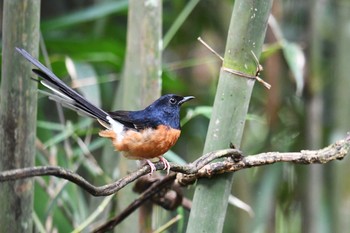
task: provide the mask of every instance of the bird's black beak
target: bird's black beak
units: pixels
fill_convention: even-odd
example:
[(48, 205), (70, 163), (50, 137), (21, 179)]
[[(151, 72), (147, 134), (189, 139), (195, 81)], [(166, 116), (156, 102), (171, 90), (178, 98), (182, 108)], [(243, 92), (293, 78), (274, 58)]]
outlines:
[(185, 96), (187, 97), (183, 97), (183, 98), (180, 102), (179, 100), (179, 105), (181, 105), (186, 102), (190, 100), (196, 98), (193, 96)]

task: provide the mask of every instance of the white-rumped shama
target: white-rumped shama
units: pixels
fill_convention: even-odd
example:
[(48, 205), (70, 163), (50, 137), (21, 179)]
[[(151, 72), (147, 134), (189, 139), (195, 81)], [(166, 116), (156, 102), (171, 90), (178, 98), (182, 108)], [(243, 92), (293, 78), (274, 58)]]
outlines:
[(121, 151), (126, 158), (140, 160), (146, 160), (151, 169), (151, 174), (155, 170), (155, 166), (149, 159), (158, 158), (164, 163), (164, 168), (169, 173), (170, 166), (167, 160), (162, 157), (176, 142), (180, 135), (181, 130), (180, 121), (180, 106), (185, 102), (195, 98), (192, 96), (183, 97), (172, 94), (163, 95), (143, 110), (135, 111), (121, 111), (107, 112), (94, 105), (59, 79), (54, 73), (23, 49), (17, 48), (15, 49), (35, 66), (40, 69), (33, 69), (33, 72), (41, 78), (39, 81), (53, 92), (48, 98), (60, 103), (64, 106), (94, 118), (106, 129), (98, 133), (102, 137), (110, 138), (116, 150)]

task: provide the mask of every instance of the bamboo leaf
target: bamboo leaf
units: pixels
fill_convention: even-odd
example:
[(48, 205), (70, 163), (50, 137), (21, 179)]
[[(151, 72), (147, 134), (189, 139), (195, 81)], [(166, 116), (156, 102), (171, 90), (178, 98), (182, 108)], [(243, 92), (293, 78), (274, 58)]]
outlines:
[(304, 86), (305, 81), (304, 80), (305, 55), (304, 54), (301, 48), (298, 44), (285, 41), (284, 40), (282, 48), (284, 56), (290, 69), (293, 74), (294, 79), (295, 77), (296, 87), (296, 92), (299, 97), (302, 93)]
[(42, 23), (42, 30), (51, 30), (60, 28), (67, 27), (81, 23), (98, 19), (123, 10), (127, 9), (128, 1), (124, 0), (119, 1), (109, 1), (105, 3), (95, 5), (89, 8), (79, 11), (45, 22)]

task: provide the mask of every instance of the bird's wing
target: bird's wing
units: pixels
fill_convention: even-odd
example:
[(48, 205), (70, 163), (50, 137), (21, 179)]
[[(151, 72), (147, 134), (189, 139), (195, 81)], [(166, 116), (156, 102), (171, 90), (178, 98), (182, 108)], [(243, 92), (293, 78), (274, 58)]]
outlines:
[(146, 117), (148, 116), (135, 117), (135, 111), (116, 111), (112, 112), (108, 112), (108, 113), (112, 118), (113, 119), (125, 125), (126, 127), (137, 130), (138, 131), (142, 130), (146, 128), (154, 127), (154, 126), (151, 121)]

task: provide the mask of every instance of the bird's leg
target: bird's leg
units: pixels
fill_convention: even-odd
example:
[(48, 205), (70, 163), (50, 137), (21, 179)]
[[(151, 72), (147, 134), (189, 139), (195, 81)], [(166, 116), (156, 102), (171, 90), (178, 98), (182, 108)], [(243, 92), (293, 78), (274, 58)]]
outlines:
[(147, 164), (149, 165), (151, 170), (149, 174), (150, 175), (154, 174), (153, 173), (156, 169), (155, 165), (150, 161), (151, 160), (146, 159)]
[(170, 165), (168, 161), (162, 156), (159, 157), (159, 158), (161, 162), (163, 162), (164, 165), (164, 169), (162, 170), (167, 170), (167, 175), (169, 175), (170, 171)]

